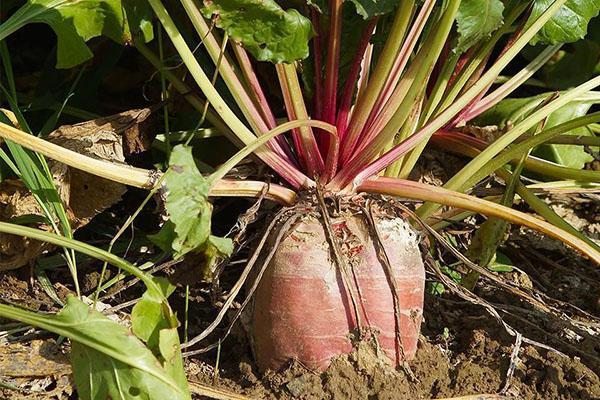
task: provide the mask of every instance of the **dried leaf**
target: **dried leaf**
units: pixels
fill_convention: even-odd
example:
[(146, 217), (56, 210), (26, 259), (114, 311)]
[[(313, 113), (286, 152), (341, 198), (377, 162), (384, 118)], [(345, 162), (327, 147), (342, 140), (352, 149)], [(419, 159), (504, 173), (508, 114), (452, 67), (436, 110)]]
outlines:
[[(138, 153), (149, 149), (149, 140), (145, 132), (148, 126), (144, 123), (151, 114), (151, 109), (134, 110), (73, 125), (65, 125), (50, 134), (48, 140), (54, 143), (87, 156), (125, 164), (125, 155)], [(74, 230), (88, 224), (92, 218), (117, 203), (126, 191), (125, 185), (104, 179), (67, 166), (50, 159), (48, 163), (60, 196), (68, 207), (70, 221)], [(43, 214), (34, 197), (20, 181), (6, 180), (0, 183), (0, 221), (21, 221), (45, 230), (51, 229), (39, 221)], [(0, 234), (0, 271), (20, 268), (36, 258), (46, 247), (41, 243), (24, 238), (4, 234)], [(37, 216), (37, 221), (31, 222), (30, 216)]]

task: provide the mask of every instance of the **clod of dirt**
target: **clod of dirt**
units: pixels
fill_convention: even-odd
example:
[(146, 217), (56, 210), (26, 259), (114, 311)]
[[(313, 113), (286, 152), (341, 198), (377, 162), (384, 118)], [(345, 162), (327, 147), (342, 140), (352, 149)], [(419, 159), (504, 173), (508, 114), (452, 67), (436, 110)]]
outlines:
[[(129, 111), (115, 115), (73, 125), (62, 126), (48, 136), (49, 141), (84, 155), (117, 163), (125, 163), (125, 156), (147, 150), (149, 145), (149, 141), (143, 130), (143, 123), (151, 113), (149, 109)], [(52, 160), (47, 160), (59, 195), (67, 207), (72, 228), (77, 229), (87, 224), (94, 217), (119, 201), (126, 190), (126, 186), (78, 170)], [(40, 217), (44, 215), (33, 195), (25, 188), (22, 182), (6, 180), (0, 183), (0, 220), (7, 221), (22, 217), (34, 215)], [(12, 235), (0, 234), (0, 271), (15, 269), (24, 266), (39, 255), (46, 247), (41, 243)], [(50, 230), (49, 225), (38, 222), (29, 225), (46, 230)]]

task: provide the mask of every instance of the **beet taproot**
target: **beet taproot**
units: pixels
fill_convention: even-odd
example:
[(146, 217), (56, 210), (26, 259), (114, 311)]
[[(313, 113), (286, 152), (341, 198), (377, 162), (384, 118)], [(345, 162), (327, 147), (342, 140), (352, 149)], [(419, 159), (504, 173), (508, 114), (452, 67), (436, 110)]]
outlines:
[[(256, 291), (252, 313), (251, 337), (256, 361), (261, 370), (282, 368), (290, 359), (295, 359), (312, 369), (321, 370), (326, 369), (332, 358), (352, 350), (351, 334), (357, 327), (354, 309), (340, 273), (333, 259), (322, 222), (315, 217), (307, 215), (286, 233), (267, 268)], [(375, 219), (379, 238), (390, 262), (397, 286), (400, 311), (400, 328), (401, 349), (396, 338), (396, 318), (391, 286), (376, 251), (373, 238), (364, 215), (349, 213), (332, 220), (332, 225), (347, 263), (354, 271), (359, 292), (358, 306), (360, 323), (378, 333), (378, 342), (389, 358), (397, 363), (404, 359), (411, 360), (415, 353), (422, 318), (425, 274), (417, 236), (406, 221), (400, 217), (379, 217)]]

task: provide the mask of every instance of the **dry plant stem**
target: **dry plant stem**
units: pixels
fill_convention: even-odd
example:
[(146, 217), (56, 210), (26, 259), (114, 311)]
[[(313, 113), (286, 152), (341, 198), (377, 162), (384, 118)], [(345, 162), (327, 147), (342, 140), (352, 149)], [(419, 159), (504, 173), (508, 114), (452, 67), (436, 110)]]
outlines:
[(222, 389), (211, 386), (205, 384), (194, 382), (189, 381), (188, 384), (190, 391), (194, 394), (204, 397), (212, 399), (221, 400), (253, 400), (249, 397), (248, 397)]
[(540, 312), (544, 314), (555, 318), (555, 322), (559, 324), (562, 328), (572, 330), (579, 335), (596, 343), (598, 343), (597, 339), (579, 326), (571, 319), (567, 317), (563, 318), (561, 312), (554, 307), (548, 305), (538, 298), (535, 293), (531, 294), (523, 290), (517, 285), (511, 282), (505, 281), (495, 274), (491, 273), (488, 269), (482, 267), (472, 262), (452, 245), (448, 243), (444, 237), (428, 225), (411, 210), (399, 203), (396, 202), (393, 204), (412, 216), (415, 221), (458, 259), (472, 270), (485, 277), (501, 287), (508, 292), (526, 301), (534, 307), (533, 312)]
[(408, 214), (427, 232), (448, 250), (458, 259), (472, 270), (476, 272), (502, 287), (504, 289), (526, 300), (535, 307), (548, 314), (552, 314), (553, 310), (549, 308), (546, 304), (527, 293), (522, 290), (514, 284), (509, 282), (506, 282), (488, 270), (472, 262), (455, 248), (455, 247), (448, 243), (444, 237), (434, 229), (427, 224), (411, 210), (400, 203), (394, 201), (393, 205)]
[(589, 244), (573, 235), (560, 229), (549, 223), (522, 212), (511, 209), (492, 202), (443, 188), (412, 181), (382, 177), (374, 177), (362, 183), (356, 190), (366, 192), (384, 194), (412, 199), (421, 200), (477, 212), (489, 216), (501, 218), (513, 223), (526, 226), (539, 231), (568, 245), (584, 254), (597, 264), (600, 264), (600, 254)]
[[(207, 328), (201, 333), (187, 342), (181, 345), (182, 349), (187, 348), (197, 343), (205, 338), (214, 331), (214, 330), (222, 320), (229, 309), (250, 273), (254, 265), (258, 259), (269, 235), (265, 234), (261, 239), (257, 246), (257, 247), (237, 281), (231, 290), (221, 309), (215, 318)], [(276, 225), (285, 214), (293, 210), (293, 208), (284, 208), (278, 212), (269, 225), (266, 230), (267, 233), (272, 231)], [(277, 247), (273, 246), (271, 251), (275, 251)]]
[(256, 181), (242, 180), (244, 181), (223, 179), (216, 182), (210, 191), (210, 196), (215, 197), (247, 197), (260, 198), (265, 187), (269, 187), (265, 194), (265, 198), (280, 204), (288, 206), (296, 203), (297, 197), (296, 192), (280, 185), (270, 184), (260, 181)]
[(510, 363), (506, 376), (504, 385), (500, 392), (502, 394), (506, 393), (510, 387), (511, 381), (519, 359), (519, 354), (521, 347), (523, 337), (521, 333), (517, 332), (514, 346), (513, 347), (513, 351), (511, 352)]
[(132, 186), (148, 189), (153, 187), (157, 179), (157, 175), (156, 171), (148, 170), (117, 164), (83, 155), (34, 136), (0, 122), (0, 137), (18, 144), (22, 146), (60, 162), (110, 180)]
[[(481, 306), (504, 328), (509, 335), (516, 337), (517, 331), (504, 321), (494, 306), (490, 303), (467, 289), (463, 286), (456, 283), (441, 271), (435, 261), (429, 253), (424, 252), (424, 257), (426, 262), (431, 268), (438, 279), (455, 294), (470, 303)], [(528, 344), (550, 351), (554, 352), (566, 358), (566, 355), (555, 349), (547, 345), (522, 336), (522, 341)], [(452, 247), (442, 239), (441, 243), (445, 243), (448, 246)]]
[[(83, 155), (28, 134), (6, 124), (0, 123), (0, 137), (12, 141), (55, 160), (94, 175), (131, 186), (151, 190), (163, 174), (159, 171), (136, 168), (121, 164), (117, 164)], [(225, 179), (217, 181), (211, 189), (211, 196), (232, 196), (259, 197), (266, 183), (258, 181), (234, 181)], [(285, 205), (293, 204), (296, 200), (296, 192), (279, 185), (270, 185), (266, 198)]]
[(323, 224), (325, 235), (330, 243), (335, 262), (339, 270), (341, 278), (350, 298), (356, 320), (357, 330), (360, 336), (362, 324), (358, 306), (358, 301), (360, 298), (358, 284), (355, 288), (356, 277), (353, 279), (350, 278), (354, 275), (353, 269), (351, 273), (347, 263), (343, 255), (335, 234), (333, 230), (331, 222), (323, 194), (319, 186), (317, 186), (316, 191), (317, 199), (323, 221)]
[[(224, 334), (220, 337), (218, 341), (204, 348), (184, 353), (183, 356), (186, 357), (207, 352), (215, 348), (228, 337), (234, 325), (250, 301), (260, 282), (275, 253), (278, 249), (281, 241), (295, 222), (303, 216), (303, 214), (298, 212), (294, 212), (277, 230), (275, 239), (267, 256), (261, 261), (261, 265), (257, 275), (248, 291), (245, 299), (232, 318)], [(287, 212), (276, 217), (275, 222), (278, 224)], [(272, 229), (267, 229), (264, 234), (264, 237), (269, 237)], [(255, 252), (260, 253), (262, 249), (257, 247)]]

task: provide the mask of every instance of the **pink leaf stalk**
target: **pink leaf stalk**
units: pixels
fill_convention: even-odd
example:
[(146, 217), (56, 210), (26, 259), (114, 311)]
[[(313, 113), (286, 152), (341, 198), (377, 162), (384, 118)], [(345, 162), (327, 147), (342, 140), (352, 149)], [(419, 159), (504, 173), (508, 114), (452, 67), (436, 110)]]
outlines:
[(365, 29), (362, 35), (350, 68), (347, 79), (344, 86), (339, 107), (336, 126), (338, 130), (338, 135), (342, 141), (348, 124), (348, 119), (354, 94), (360, 73), (361, 65), (371, 38), (374, 32), (378, 19), (374, 17)]
[[(337, 101), (337, 90), (339, 74), (339, 68), (341, 45), (342, 15), (342, 10), (343, 0), (330, 0), (330, 28), (329, 32), (326, 65), (326, 71), (323, 110), (321, 115), (321, 119), (326, 122), (333, 124), (336, 122)], [(330, 137), (322, 135), (319, 139), (319, 144), (322, 152), (326, 151), (329, 145), (328, 141)]]

